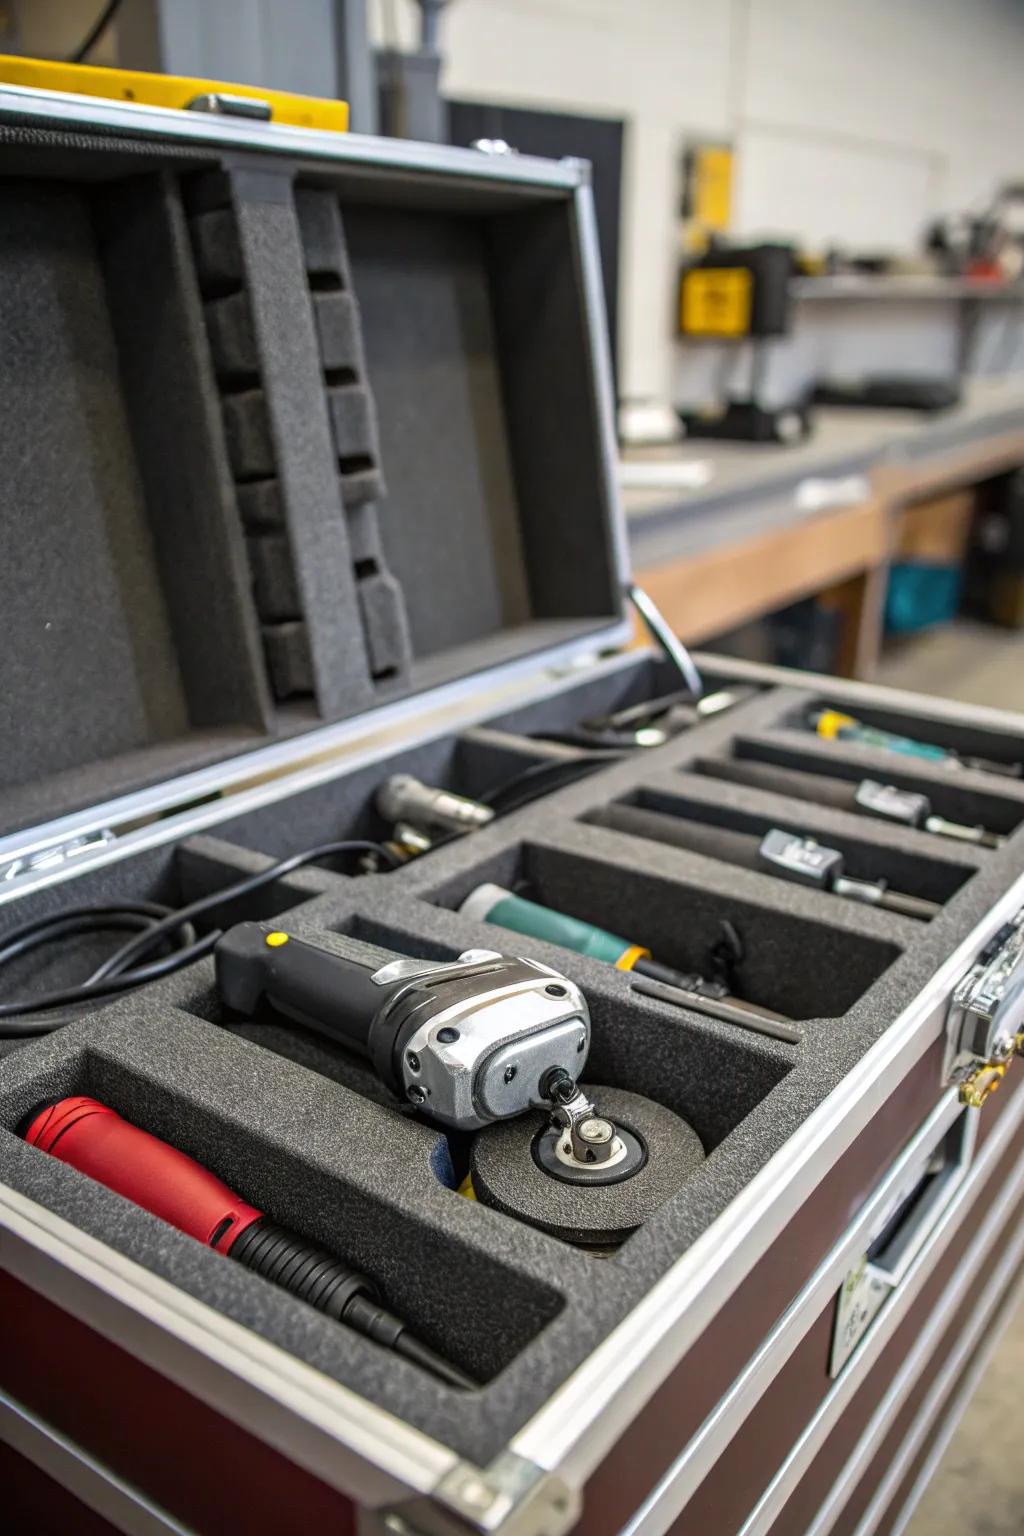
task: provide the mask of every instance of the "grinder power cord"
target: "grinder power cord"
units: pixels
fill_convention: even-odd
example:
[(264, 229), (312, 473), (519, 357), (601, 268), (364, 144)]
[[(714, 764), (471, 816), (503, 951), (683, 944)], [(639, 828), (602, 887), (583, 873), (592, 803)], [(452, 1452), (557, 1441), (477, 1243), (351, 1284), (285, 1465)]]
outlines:
[(109, 1188), (208, 1247), (231, 1258), (334, 1319), (433, 1374), (448, 1385), (469, 1389), (476, 1384), (411, 1334), (402, 1320), (384, 1308), (375, 1285), (342, 1261), (268, 1219), (204, 1167), (178, 1149), (134, 1125), (94, 1098), (74, 1096), (35, 1109), (22, 1132), (26, 1141)]
[(0, 969), (27, 953), (84, 933), (135, 930), (135, 936), (116, 950), (84, 981), (19, 1000), (0, 1001), (0, 1037), (45, 1034), (78, 1017), (77, 1013), (51, 1012), (127, 990), (182, 968), (212, 951), (221, 933), (217, 928), (197, 939), (193, 921), (225, 903), (250, 895), (301, 867), (346, 855), (374, 853), (391, 869), (398, 862), (392, 852), (378, 844), (358, 839), (322, 844), (285, 859), (177, 909), (151, 902), (125, 902), (80, 906), (32, 920), (10, 931), (0, 942)]

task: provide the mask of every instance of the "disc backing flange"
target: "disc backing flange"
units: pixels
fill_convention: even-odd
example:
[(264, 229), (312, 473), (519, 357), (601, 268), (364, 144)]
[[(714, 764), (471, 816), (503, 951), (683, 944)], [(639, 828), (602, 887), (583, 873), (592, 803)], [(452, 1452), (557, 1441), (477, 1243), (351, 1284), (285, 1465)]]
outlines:
[(537, 1143), (546, 1133), (550, 1118), (542, 1112), (494, 1124), (476, 1135), (471, 1150), (471, 1169), (474, 1192), (480, 1201), (541, 1229), (582, 1246), (608, 1247), (621, 1242), (682, 1186), (704, 1160), (705, 1153), (698, 1135), (688, 1123), (656, 1101), (615, 1088), (586, 1086), (582, 1088), (601, 1114), (626, 1130), (647, 1151), (641, 1165), (629, 1176), (606, 1183), (569, 1182), (546, 1170), (537, 1159)]

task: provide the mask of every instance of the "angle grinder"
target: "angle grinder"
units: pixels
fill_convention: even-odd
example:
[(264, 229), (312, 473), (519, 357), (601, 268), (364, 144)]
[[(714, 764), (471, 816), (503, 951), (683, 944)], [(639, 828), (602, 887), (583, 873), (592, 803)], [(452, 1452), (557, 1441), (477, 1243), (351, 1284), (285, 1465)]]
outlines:
[(577, 985), (547, 966), (485, 950), (468, 950), (455, 961), (429, 962), (353, 944), (335, 935), (329, 947), (308, 942), (270, 924), (245, 923), (228, 930), (215, 949), (218, 988), (227, 1011), (252, 1017), (266, 1007), (331, 1037), (371, 1062), (378, 1076), (397, 1098), (452, 1132), (477, 1132), (468, 1151), (473, 1191), (480, 1201), (574, 1242), (604, 1247), (622, 1240), (678, 1189), (704, 1156), (699, 1138), (684, 1121), (653, 1101), (613, 1088), (585, 1089), (578, 1083), (590, 1050), (591, 1026), (587, 1002)]
[[(252, 1017), (265, 1007), (334, 1039), (371, 1063), (379, 1079), (397, 1098), (452, 1131), (473, 1131), (542, 1106), (559, 1116), (581, 1151), (583, 1122), (606, 1125), (575, 1087), (590, 1047), (590, 1015), (584, 996), (575, 984), (539, 962), (508, 957), (489, 950), (469, 950), (451, 962), (430, 962), (333, 939), (331, 947), (306, 941), (270, 924), (242, 923), (225, 932), (215, 948), (217, 982), (222, 1002), (231, 1013)], [(593, 1135), (592, 1161), (600, 1161), (614, 1128)]]

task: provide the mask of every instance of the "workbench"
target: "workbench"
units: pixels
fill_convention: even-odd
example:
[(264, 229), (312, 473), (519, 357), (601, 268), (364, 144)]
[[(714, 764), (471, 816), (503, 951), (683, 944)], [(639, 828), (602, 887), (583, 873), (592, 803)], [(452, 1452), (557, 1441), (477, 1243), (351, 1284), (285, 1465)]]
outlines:
[[(685, 641), (698, 644), (805, 597), (826, 592), (845, 617), (838, 665), (845, 675), (870, 678), (881, 647), (885, 593), (898, 513), (910, 503), (981, 481), (1024, 462), (1024, 379), (970, 380), (959, 407), (932, 417), (908, 411), (820, 409), (812, 438), (797, 446), (702, 442), (629, 451), (627, 465), (662, 463), (669, 475), (684, 460), (702, 464), (707, 483), (689, 490), (649, 486), (624, 489), (632, 557), (639, 578)], [(805, 503), (814, 492), (827, 503), (813, 508)]]

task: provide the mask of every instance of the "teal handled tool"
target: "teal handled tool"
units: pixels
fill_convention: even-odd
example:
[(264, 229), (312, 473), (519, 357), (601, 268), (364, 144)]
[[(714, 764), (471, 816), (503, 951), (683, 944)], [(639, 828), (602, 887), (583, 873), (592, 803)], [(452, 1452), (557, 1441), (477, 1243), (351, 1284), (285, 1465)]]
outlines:
[(655, 961), (648, 948), (614, 934), (595, 925), (527, 899), (490, 882), (477, 887), (462, 903), (459, 913), (476, 921), (498, 925), (530, 938), (541, 939), (610, 964), (643, 979), (633, 984), (636, 993), (686, 1007), (795, 1044), (801, 1039), (800, 1031), (781, 1015), (731, 995), (728, 983), (722, 978), (707, 978), (695, 973), (684, 973)]
[(960, 754), (954, 749), (923, 741), (869, 725), (851, 716), (831, 708), (825, 708), (809, 713), (807, 724), (814, 733), (824, 738), (882, 750), (937, 763), (953, 768), (966, 768), (1007, 777), (1020, 778), (1023, 770), (1020, 762), (1003, 763), (977, 756)]

